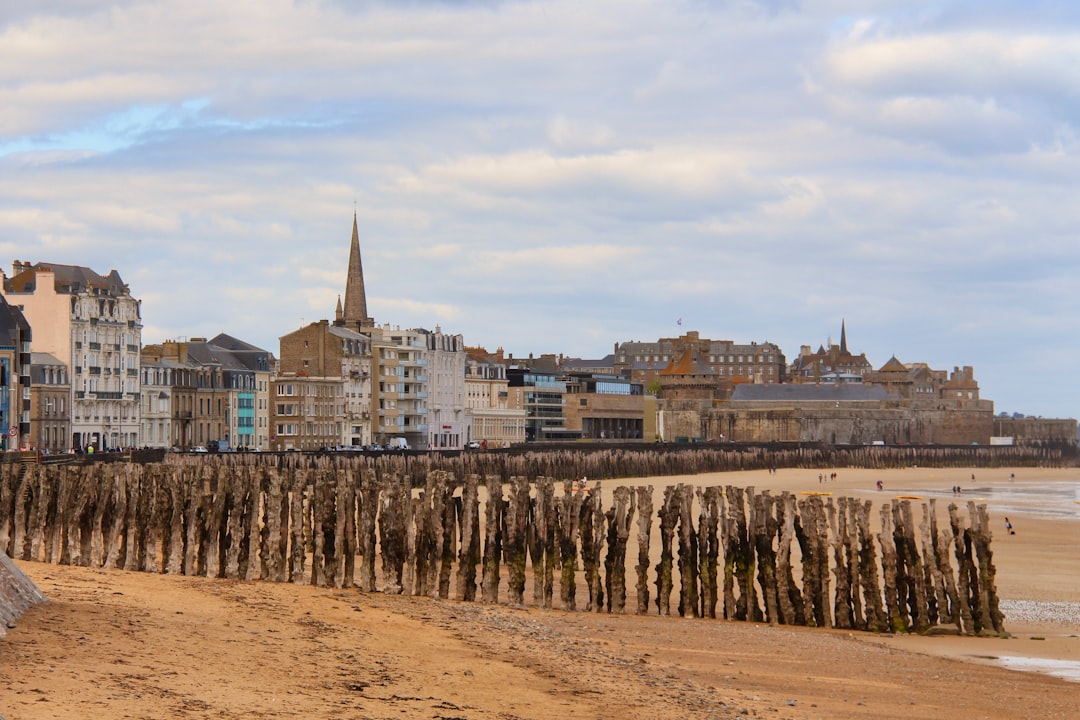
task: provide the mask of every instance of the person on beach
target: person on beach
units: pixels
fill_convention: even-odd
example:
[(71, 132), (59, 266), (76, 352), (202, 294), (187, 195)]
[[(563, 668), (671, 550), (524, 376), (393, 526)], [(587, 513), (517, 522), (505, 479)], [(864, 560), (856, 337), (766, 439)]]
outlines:
[(883, 482), (879, 479), (876, 483), (877, 490), (879, 491), (883, 490)]
[(1007, 532), (1011, 535), (1015, 535), (1012, 524), (1007, 516), (1005, 519), (1005, 525)]

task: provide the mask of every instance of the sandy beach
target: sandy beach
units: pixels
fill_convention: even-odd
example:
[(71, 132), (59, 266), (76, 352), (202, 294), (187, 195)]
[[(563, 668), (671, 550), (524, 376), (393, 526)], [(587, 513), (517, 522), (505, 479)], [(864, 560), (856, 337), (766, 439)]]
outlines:
[[(989, 469), (910, 468), (892, 471), (838, 469), (836, 481), (819, 482), (817, 470), (778, 470), (655, 479), (654, 484), (740, 485), (773, 490), (822, 491), (883, 501), (899, 494), (938, 498), (939, 512), (956, 499), (987, 503), (994, 530), (993, 552), (1009, 638), (898, 636), (708, 620), (526, 609), (279, 584), (168, 576), (19, 562), (51, 600), (25, 615), (0, 643), (0, 714), (6, 720), (49, 718), (519, 718), (1076, 718), (1080, 674), (1080, 470), (1013, 468)], [(1017, 534), (1004, 531), (1007, 516)]]

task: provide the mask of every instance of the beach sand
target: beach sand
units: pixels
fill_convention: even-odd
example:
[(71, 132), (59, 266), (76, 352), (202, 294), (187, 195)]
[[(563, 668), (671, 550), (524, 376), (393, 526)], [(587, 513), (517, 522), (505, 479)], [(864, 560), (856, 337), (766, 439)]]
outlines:
[[(898, 636), (708, 620), (527, 609), (276, 584), (168, 576), (19, 562), (51, 601), (31, 609), (0, 643), (0, 715), (6, 720), (59, 718), (439, 718), (446, 720), (581, 718), (1076, 718), (1080, 693), (1080, 556), (1080, 469), (911, 469), (892, 471), (838, 469), (836, 482), (818, 483), (818, 471), (781, 470), (656, 479), (658, 487), (676, 482), (753, 486), (760, 490), (823, 491), (883, 501), (899, 494), (938, 498), (940, 518), (959, 484), (962, 499), (987, 503), (994, 530), (993, 552), (1009, 638)], [(643, 481), (605, 481), (605, 490)], [(1017, 534), (1004, 533), (1006, 515)]]

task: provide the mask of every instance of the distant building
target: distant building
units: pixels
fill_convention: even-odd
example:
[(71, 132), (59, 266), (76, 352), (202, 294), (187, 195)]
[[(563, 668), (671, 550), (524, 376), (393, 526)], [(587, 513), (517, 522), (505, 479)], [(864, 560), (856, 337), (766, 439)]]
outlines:
[[(336, 383), (340, 385), (340, 412), (318, 420), (301, 419), (299, 428), (308, 427), (307, 423), (331, 423), (342, 428), (341, 435), (327, 442), (328, 446), (362, 446), (371, 443), (372, 383), (371, 373), (372, 355), (372, 343), (369, 335), (344, 326), (332, 325), (325, 319), (282, 336), (279, 341), (279, 371), (282, 377), (295, 378), (299, 383), (304, 378), (319, 379), (320, 385)], [(302, 410), (306, 405), (293, 408)]]
[(816, 352), (811, 352), (808, 345), (802, 346), (799, 356), (793, 363), (789, 371), (792, 382), (850, 382), (863, 377), (874, 370), (864, 352), (856, 356), (849, 351), (846, 336), (846, 323), (842, 322), (840, 345), (820, 346)]
[(689, 351), (694, 351), (695, 361), (708, 366), (717, 385), (730, 386), (737, 383), (752, 382), (768, 384), (785, 382), (787, 369), (785, 356), (777, 345), (772, 342), (740, 344), (727, 340), (702, 339), (698, 331), (690, 331), (677, 338), (663, 338), (655, 342), (625, 342), (615, 344), (613, 368), (616, 374), (628, 375), (631, 379), (648, 387), (666, 367)]
[(36, 441), (32, 434), (31, 377), (32, 358), (31, 349), (31, 327), (21, 311), (0, 297), (0, 433), (4, 434), (0, 442), (0, 449), (16, 449), (33, 445)]
[(92, 447), (99, 451), (119, 447), (132, 447), (140, 444), (140, 387), (139, 364), (142, 325), (139, 300), (134, 298), (115, 269), (104, 277), (86, 267), (44, 263), (31, 264), (15, 261), (11, 278), (3, 278), (4, 291), (9, 302), (20, 306), (28, 323), (34, 329), (33, 351), (46, 353), (67, 364), (71, 371), (71, 447), (82, 450)]
[(465, 380), (465, 397), (470, 429), (466, 441), (478, 442), (489, 448), (507, 447), (525, 441), (525, 411), (521, 408), (510, 407), (506, 360), (501, 347), (493, 354), (481, 347), (466, 349)]
[[(646, 398), (642, 385), (627, 378), (608, 374), (604, 372), (569, 372), (564, 375), (566, 389), (564, 409), (565, 431), (569, 434), (580, 434), (580, 438), (592, 440), (655, 440), (655, 411), (651, 398)], [(647, 405), (653, 410), (646, 414)]]
[(269, 426), (268, 413), (258, 410), (258, 399), (268, 394), (273, 361), (272, 354), (222, 333), (210, 341), (203, 338), (193, 338), (187, 341), (169, 341), (144, 347), (142, 351), (142, 378), (149, 388), (143, 393), (142, 408), (147, 415), (144, 430), (147, 445), (154, 447), (180, 447), (205, 446), (213, 441), (231, 448), (269, 449), (269, 438), (258, 431), (259, 426)]
[(511, 365), (507, 370), (509, 407), (523, 410), (525, 414), (525, 439), (529, 441), (572, 440), (582, 437), (581, 429), (567, 429), (563, 410), (567, 388), (566, 382), (561, 371), (534, 368), (526, 365)]
[(28, 445), (43, 452), (54, 453), (67, 452), (70, 448), (70, 407), (71, 387), (69, 371), (66, 364), (48, 353), (31, 353), (30, 394), (30, 424)]

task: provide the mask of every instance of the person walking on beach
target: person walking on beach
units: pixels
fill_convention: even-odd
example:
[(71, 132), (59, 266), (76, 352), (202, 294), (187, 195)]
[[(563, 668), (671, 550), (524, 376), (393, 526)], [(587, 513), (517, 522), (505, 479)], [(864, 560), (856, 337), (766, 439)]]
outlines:
[(1005, 525), (1007, 532), (1011, 535), (1015, 535), (1012, 524), (1007, 516), (1005, 519)]

